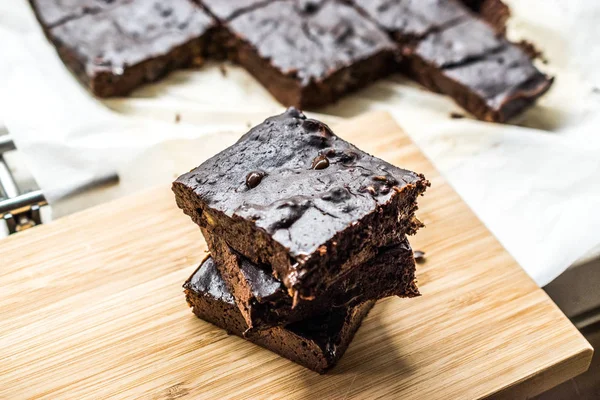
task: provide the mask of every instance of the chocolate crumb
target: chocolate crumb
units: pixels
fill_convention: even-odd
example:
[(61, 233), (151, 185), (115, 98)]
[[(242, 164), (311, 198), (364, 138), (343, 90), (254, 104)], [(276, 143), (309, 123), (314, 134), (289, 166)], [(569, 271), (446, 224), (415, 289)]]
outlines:
[(538, 59), (544, 64), (548, 64), (548, 61), (541, 50), (540, 50), (532, 43), (526, 40), (522, 40), (516, 44), (533, 60)]
[(414, 252), (414, 256), (416, 263), (421, 264), (425, 262), (426, 260), (426, 256), (425, 252), (419, 250), (415, 250)]
[(450, 118), (455, 119), (461, 119), (466, 117), (465, 115), (457, 112), (451, 112), (450, 114)]
[(179, 123), (181, 120), (181, 115), (178, 113), (176, 113), (175, 116), (175, 123)]

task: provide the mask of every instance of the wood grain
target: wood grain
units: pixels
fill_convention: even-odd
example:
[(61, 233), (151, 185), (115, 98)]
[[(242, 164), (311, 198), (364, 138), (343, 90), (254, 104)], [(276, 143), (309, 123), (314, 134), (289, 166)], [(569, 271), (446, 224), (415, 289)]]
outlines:
[[(418, 269), (422, 298), (411, 300), (392, 298), (380, 302), (369, 315), (339, 366), (323, 377), (194, 318), (187, 306), (180, 286), (202, 260), (206, 247), (197, 227), (177, 209), (169, 188), (163, 187), (141, 193), (38, 227), (0, 242), (0, 398), (138, 398), (161, 399), (198, 398), (333, 398), (470, 399), (492, 395), (510, 398), (524, 398), (541, 392), (587, 370), (593, 349), (544, 293), (529, 278), (387, 114), (374, 113), (335, 127), (336, 132), (360, 147), (395, 164), (425, 173), (433, 185), (421, 202), (420, 217), (428, 226), (412, 239), (413, 247), (427, 252), (427, 262)], [(198, 151), (215, 152), (213, 148)]]

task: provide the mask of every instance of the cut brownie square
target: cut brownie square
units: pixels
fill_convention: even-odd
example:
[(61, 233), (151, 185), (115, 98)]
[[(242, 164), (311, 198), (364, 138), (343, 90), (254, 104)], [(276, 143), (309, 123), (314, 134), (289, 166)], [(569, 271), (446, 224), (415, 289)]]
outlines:
[(68, 21), (49, 30), (48, 35), (55, 45), (63, 61), (93, 93), (101, 97), (124, 95), (143, 83), (154, 81), (174, 69), (201, 63), (206, 51), (206, 38), (216, 23), (207, 13), (190, 0), (172, 0), (167, 3), (156, 0), (130, 0), (104, 11), (85, 15), (79, 18)]
[(238, 142), (177, 179), (173, 185), (178, 206), (199, 225), (224, 240), (234, 249), (256, 264), (271, 264), (274, 273), (293, 294), (309, 300), (320, 294), (344, 272), (369, 260), (378, 248), (400, 241), (405, 235), (414, 233), (421, 225), (414, 215), (417, 208), (417, 198), (430, 184), (422, 175), (396, 167), (364, 152), (338, 137), (324, 123), (308, 118), (298, 110), (291, 108), (284, 113), (268, 119), (243, 136)]
[(336, 307), (352, 307), (370, 300), (376, 300), (391, 296), (414, 297), (419, 295), (415, 280), (415, 263), (411, 247), (406, 237), (400, 243), (384, 248), (378, 249), (378, 253), (369, 261), (349, 271), (332, 284), (324, 294), (311, 301), (299, 300), (295, 306), (284, 285), (269, 272), (269, 266), (257, 266), (228, 246), (225, 241), (210, 234), (207, 230), (202, 229), (216, 266), (228, 289), (232, 294), (250, 330), (259, 330), (291, 323), (322, 314)]
[(552, 79), (536, 69), (530, 57), (516, 45), (509, 42), (490, 25), (472, 13), (460, 2), (452, 0), (399, 0), (391, 2), (386, 0), (354, 0), (355, 3), (392, 35), (402, 48), (404, 64), (408, 74), (430, 89), (449, 95), (460, 105), (479, 119), (490, 121), (503, 122), (522, 112), (550, 88)]
[[(244, 338), (254, 343), (319, 373), (324, 373), (335, 365), (345, 352), (364, 318), (376, 302), (371, 301), (352, 308), (338, 308), (324, 315), (282, 327), (278, 327), (263, 331), (250, 333)], [(208, 258), (184, 285), (187, 301), (196, 316), (221, 328), (242, 338), (247, 329), (244, 318), (235, 304), (234, 299), (218, 272), (212, 259)]]
[(212, 1), (204, 2), (205, 6), (215, 14), (227, 17), (233, 14), (237, 17), (221, 20), (228, 35), (225, 39), (230, 57), (249, 71), (281, 104), (302, 108), (311, 107), (332, 103), (342, 95), (371, 83), (397, 69), (395, 61), (396, 47), (386, 34), (373, 23), (353, 8), (340, 1), (333, 0), (311, 1), (282, 0), (265, 3), (259, 7), (252, 7), (237, 15), (234, 8), (220, 9), (224, 6)]
[(255, 263), (271, 265), (275, 276), (283, 282), (292, 295), (312, 300), (351, 268), (365, 263), (379, 248), (400, 241), (405, 235), (414, 233), (421, 225), (414, 215), (417, 208), (417, 199), (430, 184), (422, 175), (396, 167), (364, 152), (335, 135), (327, 125), (307, 117), (292, 107), (282, 114), (269, 118), (243, 136), (238, 142), (177, 179), (173, 185), (178, 206), (198, 224)]

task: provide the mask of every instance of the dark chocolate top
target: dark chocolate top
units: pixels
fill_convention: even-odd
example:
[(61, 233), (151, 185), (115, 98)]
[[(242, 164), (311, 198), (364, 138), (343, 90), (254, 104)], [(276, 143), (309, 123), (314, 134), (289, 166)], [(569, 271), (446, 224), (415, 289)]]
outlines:
[[(399, 168), (366, 153), (338, 137), (323, 123), (309, 118), (294, 108), (290, 108), (285, 113), (268, 119), (245, 134), (238, 142), (177, 179), (177, 183), (185, 185), (193, 190), (206, 207), (220, 211), (232, 218), (241, 218), (254, 223), (256, 227), (265, 231), (288, 250), (290, 255), (296, 257), (313, 253), (337, 233), (357, 223), (368, 214), (379, 210), (395, 196), (403, 196), (401, 189), (409, 184), (424, 183), (424, 179), (421, 175)], [(248, 180), (254, 173), (262, 178)]]
[(119, 4), (127, 2), (131, 0), (30, 0), (36, 11), (40, 21), (47, 29), (72, 19), (80, 17), (87, 14), (92, 14), (107, 9), (111, 8)]
[(498, 37), (496, 33), (490, 25), (474, 17), (470, 17), (459, 22), (440, 31), (432, 32), (417, 45), (414, 51), (416, 55), (427, 61), (429, 64), (439, 68), (452, 66), (467, 62), (491, 53), (502, 48), (510, 45), (505, 39)]
[(92, 75), (103, 70), (119, 75), (123, 73), (125, 68), (149, 59), (166, 54), (174, 48), (200, 36), (215, 24), (213, 19), (190, 0), (172, 0), (168, 2), (157, 0), (132, 0), (100, 13), (86, 15), (78, 19), (72, 20), (52, 29), (51, 34), (60, 45), (67, 47), (85, 64), (87, 74)]
[(534, 98), (548, 89), (553, 81), (536, 69), (528, 55), (517, 46), (511, 45), (487, 56), (467, 64), (445, 69), (445, 75), (454, 80), (466, 86), (486, 100), (490, 108), (501, 109), (502, 105), (519, 98)]
[(184, 285), (184, 288), (195, 292), (229, 304), (235, 304), (233, 296), (227, 288), (225, 283), (218, 272), (214, 261), (212, 257), (207, 257)]
[(255, 48), (259, 56), (270, 61), (272, 65), (283, 73), (297, 78), (303, 85), (307, 85), (312, 81), (321, 81), (336, 72), (356, 62), (370, 57), (383, 51), (394, 52), (395, 48), (387, 34), (353, 8), (335, 0), (307, 1), (286, 0), (288, 1), (274, 1), (263, 7), (244, 13), (227, 23), (228, 28)]
[(248, 282), (254, 297), (259, 303), (266, 301), (270, 298), (281, 295), (289, 297), (286, 289), (282, 282), (274, 277), (272, 273), (266, 271), (255, 264), (254, 264), (241, 255), (238, 255), (238, 260), (240, 260), (240, 270)]
[(267, 4), (273, 0), (201, 0), (201, 2), (217, 19), (224, 21), (229, 20), (243, 13)]
[(385, 30), (405, 39), (419, 38), (434, 30), (447, 26), (469, 15), (468, 11), (465, 6), (454, 0), (353, 0), (353, 2), (361, 8)]

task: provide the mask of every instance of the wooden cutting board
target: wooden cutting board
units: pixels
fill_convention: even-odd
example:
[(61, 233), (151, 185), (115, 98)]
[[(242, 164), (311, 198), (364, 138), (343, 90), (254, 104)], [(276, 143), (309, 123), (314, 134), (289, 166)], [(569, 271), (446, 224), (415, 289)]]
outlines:
[[(333, 130), (360, 147), (395, 164), (426, 174), (433, 186), (422, 199), (419, 217), (428, 225), (411, 240), (414, 248), (427, 252), (427, 261), (418, 269), (422, 298), (411, 300), (392, 298), (380, 302), (371, 312), (339, 365), (323, 377), (195, 318), (185, 302), (181, 286), (203, 257), (206, 247), (197, 227), (176, 207), (170, 187), (161, 187), (107, 204), (22, 233), (0, 242), (0, 398), (84, 399), (109, 397), (163, 399), (198, 398), (278, 398), (343, 399), (347, 398), (460, 399), (478, 398), (494, 394), (511, 398), (524, 398), (541, 392), (588, 369), (593, 348), (515, 262), (388, 115), (376, 112), (342, 124)], [(199, 161), (215, 150), (198, 148)]]

